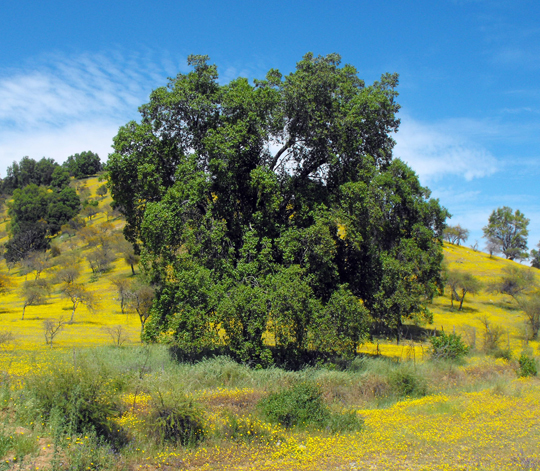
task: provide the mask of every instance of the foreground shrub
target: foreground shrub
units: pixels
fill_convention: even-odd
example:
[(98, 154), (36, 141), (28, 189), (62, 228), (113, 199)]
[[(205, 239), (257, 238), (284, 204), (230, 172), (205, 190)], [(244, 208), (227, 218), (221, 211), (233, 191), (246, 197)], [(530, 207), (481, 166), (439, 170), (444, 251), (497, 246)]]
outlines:
[(399, 397), (421, 397), (427, 395), (427, 386), (424, 379), (414, 371), (407, 368), (398, 368), (389, 375), (389, 380), (391, 388), (395, 395)]
[(470, 348), (465, 344), (460, 335), (455, 333), (447, 334), (444, 331), (438, 336), (430, 338), (431, 346), (431, 356), (435, 359), (445, 359), (456, 360), (466, 355)]
[(300, 383), (291, 389), (282, 391), (272, 394), (261, 402), (261, 406), (263, 413), (267, 419), (274, 423), (278, 423), (286, 427), (316, 425), (321, 425), (328, 421), (330, 414), (328, 407), (324, 403), (322, 397), (320, 388), (316, 386), (306, 383)]
[(109, 377), (103, 368), (93, 367), (84, 363), (77, 367), (62, 365), (50, 370), (46, 373), (28, 377), (22, 393), (24, 398), (28, 399), (27, 413), (38, 417), (43, 416), (45, 421), (60, 433), (73, 434), (81, 434), (94, 432), (98, 437), (108, 441), (116, 446), (124, 444), (125, 440), (123, 432), (111, 419), (118, 417), (121, 411), (118, 389), (119, 384)]
[(275, 393), (262, 400), (259, 404), (263, 414), (270, 422), (277, 423), (288, 428), (296, 426), (303, 427), (316, 426), (327, 429), (333, 432), (356, 430), (362, 427), (362, 422), (355, 412), (343, 414), (332, 413), (323, 400), (320, 387), (307, 383), (300, 383), (290, 389)]
[(524, 377), (537, 376), (538, 372), (537, 365), (535, 359), (530, 357), (525, 354), (521, 354), (519, 360), (519, 368), (517, 372), (519, 377)]
[(152, 403), (148, 421), (150, 433), (157, 442), (165, 442), (178, 443), (184, 446), (194, 445), (203, 440), (205, 436), (203, 411), (194, 401), (184, 397), (178, 396), (165, 398), (158, 392), (158, 399)]

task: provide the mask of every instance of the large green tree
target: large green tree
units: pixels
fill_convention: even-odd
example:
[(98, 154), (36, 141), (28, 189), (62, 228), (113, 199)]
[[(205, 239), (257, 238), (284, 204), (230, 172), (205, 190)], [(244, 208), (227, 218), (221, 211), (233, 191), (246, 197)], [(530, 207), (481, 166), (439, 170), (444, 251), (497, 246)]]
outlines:
[[(274, 332), (276, 344), (298, 351), (313, 345), (341, 345), (350, 350), (365, 338), (370, 319), (398, 333), (404, 318), (430, 318), (426, 305), (441, 286), (442, 234), (447, 213), (419, 182), (416, 174), (401, 161), (391, 158), (394, 141), (390, 135), (398, 129), (397, 75), (386, 74), (371, 86), (366, 86), (351, 65), (340, 66), (339, 54), (318, 57), (308, 54), (297, 65), (296, 71), (285, 77), (273, 68), (264, 79), (250, 82), (242, 77), (220, 86), (216, 67), (204, 56), (190, 56), (188, 60), (194, 71), (180, 75), (152, 93), (148, 104), (141, 106), (142, 122), (130, 122), (119, 130), (107, 168), (112, 196), (126, 217), (125, 236), (142, 251), (142, 266), (156, 290), (153, 312), (146, 325), (145, 335), (152, 340), (166, 332), (185, 345), (216, 341), (218, 326), (225, 330), (225, 341), (241, 360), (262, 361), (267, 354), (262, 341), (267, 332)], [(323, 329), (336, 342), (321, 342), (318, 329)]]
[(483, 228), (484, 236), (495, 250), (503, 253), (507, 259), (511, 260), (528, 258), (528, 254), (527, 241), (529, 220), (518, 209), (514, 212), (511, 208), (504, 206), (493, 211), (489, 217), (488, 224)]

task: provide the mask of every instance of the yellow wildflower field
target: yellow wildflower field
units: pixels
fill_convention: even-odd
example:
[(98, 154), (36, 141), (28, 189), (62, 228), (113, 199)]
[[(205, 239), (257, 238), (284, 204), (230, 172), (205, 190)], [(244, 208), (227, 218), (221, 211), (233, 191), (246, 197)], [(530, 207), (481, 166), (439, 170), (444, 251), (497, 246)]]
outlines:
[[(535, 379), (507, 380), (507, 385), (426, 395), (420, 399), (405, 399), (380, 407), (348, 406), (364, 419), (364, 428), (361, 432), (332, 434), (325, 430), (311, 431), (293, 431), (266, 423), (249, 412), (243, 413), (244, 404), (269, 392), (256, 384), (246, 387), (226, 387), (200, 388), (195, 396), (208, 408), (205, 427), (210, 435), (229, 426), (230, 417), (223, 414), (222, 404), (236, 404), (238, 435), (227, 441), (214, 440), (195, 448), (165, 447), (156, 451), (137, 449), (133, 469), (157, 469), (332, 470), (336, 469), (417, 470), (507, 470), (540, 468), (540, 453), (537, 445), (540, 438), (540, 382)], [(71, 301), (62, 297), (58, 284), (54, 284), (50, 295), (43, 304), (26, 306), (25, 319), (21, 319), (23, 307), (21, 289), (26, 279), (33, 279), (34, 273), (25, 274), (20, 266), (8, 267), (3, 259), (0, 263), (0, 273), (9, 274), (13, 284), (6, 293), (0, 294), (0, 331), (12, 333), (14, 339), (0, 344), (0, 372), (21, 378), (28, 374), (45, 371), (64, 354), (66, 361), (80, 349), (114, 344), (115, 334), (123, 336), (123, 346), (129, 348), (140, 344), (140, 322), (136, 313), (122, 314), (117, 292), (112, 280), (118, 278), (132, 279), (131, 269), (119, 256), (108, 273), (95, 277), (85, 257), (91, 249), (84, 241), (63, 235), (55, 240), (63, 254), (73, 252), (80, 259), (81, 281), (97, 298), (96, 310), (90, 310), (83, 304), (76, 309), (73, 323), (67, 324), (54, 340), (53, 349), (45, 343), (44, 321), (51, 318), (69, 320), (72, 310)], [(426, 327), (459, 332), (467, 342), (482, 348), (483, 318), (502, 329), (502, 346), (517, 355), (525, 348), (537, 353), (538, 343), (525, 341), (524, 330), (525, 318), (512, 299), (483, 291), (475, 296), (467, 295), (462, 311), (451, 310), (449, 295), (437, 297), (430, 308), (434, 314), (434, 324)], [(515, 263), (464, 247), (445, 244), (444, 253), (449, 269), (468, 271), (486, 284), (500, 276), (503, 267)], [(428, 358), (429, 343), (406, 338), (398, 344), (393, 339), (379, 339), (361, 346), (360, 352), (421, 362)], [(125, 409), (117, 423), (134, 436), (143, 437), (146, 408), (151, 400), (148, 392), (138, 391), (124, 395)], [(509, 370), (507, 361), (472, 357), (460, 370), (473, 376), (478, 369), (498, 367)], [(107, 215), (102, 211), (86, 223), (97, 228), (107, 220)], [(7, 242), (8, 219), (0, 221), (0, 244)], [(93, 195), (100, 183), (96, 177), (85, 182)], [(44, 271), (41, 277), (54, 281), (55, 268)], [(99, 200), (100, 208), (111, 201), (108, 196)], [(122, 221), (114, 220), (115, 228), (121, 228)], [(246, 440), (243, 433), (254, 435)]]
[(290, 432), (278, 427), (269, 431), (278, 438), (260, 443), (239, 443), (235, 445), (204, 447), (186, 451), (170, 450), (159, 453), (152, 462), (156, 468), (176, 469), (249, 470), (449, 470), (501, 470), (534, 469), (540, 464), (540, 453), (537, 446), (540, 435), (540, 384), (535, 380), (516, 380), (504, 391), (487, 390), (451, 395), (432, 395), (417, 399), (406, 399), (384, 409), (357, 410), (365, 422), (364, 430), (352, 433), (332, 434), (323, 432)]

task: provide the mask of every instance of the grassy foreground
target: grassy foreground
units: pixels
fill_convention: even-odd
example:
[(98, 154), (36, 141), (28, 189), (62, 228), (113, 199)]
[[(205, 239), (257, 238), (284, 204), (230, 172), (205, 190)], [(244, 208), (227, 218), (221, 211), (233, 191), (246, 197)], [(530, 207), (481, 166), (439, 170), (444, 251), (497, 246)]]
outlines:
[[(0, 469), (48, 469), (65, 470), (100, 469), (123, 470), (148, 469), (260, 469), (265, 470), (404, 469), (462, 469), (467, 470), (538, 469), (540, 462), (537, 443), (540, 438), (540, 382), (536, 379), (517, 379), (515, 363), (482, 355), (472, 356), (466, 364), (397, 362), (382, 358), (356, 359), (345, 372), (321, 368), (289, 373), (279, 369), (253, 370), (224, 358), (207, 360), (194, 365), (178, 364), (171, 360), (163, 346), (146, 347), (95, 347), (91, 349), (45, 352), (32, 358), (23, 353), (10, 355), (14, 362), (27, 360), (29, 373), (22, 376), (4, 374), (2, 389), (2, 425), (0, 429), (0, 451), (4, 456)], [(364, 424), (356, 430), (314, 426), (291, 428), (266, 420), (258, 404), (271, 393), (303, 383), (317, 384), (327, 405), (338, 417), (354, 411)], [(100, 382), (94, 401), (111, 410), (109, 421), (115, 430), (123, 432), (122, 446), (105, 445), (88, 432), (80, 433), (66, 426), (64, 419), (37, 402), (46, 394), (43, 388), (60, 387), (68, 378), (77, 378), (76, 382), (82, 390), (94, 379)], [(171, 405), (196, 412), (204, 438), (197, 444), (166, 440), (155, 434), (156, 413)]]
[[(55, 283), (46, 303), (28, 306), (22, 321), (21, 287), (28, 276), (18, 265), (8, 271), (14, 286), (0, 297), (0, 335), (1, 380), (0, 469), (40, 470), (231, 469), (275, 470), (394, 469), (430, 469), (497, 470), (540, 469), (540, 455), (537, 444), (540, 437), (540, 382), (537, 378), (519, 379), (517, 358), (523, 350), (536, 359), (539, 343), (526, 340), (523, 314), (507, 296), (483, 293), (466, 298), (463, 311), (451, 311), (448, 295), (436, 299), (432, 307), (435, 325), (426, 327), (458, 332), (474, 350), (462, 364), (434, 362), (429, 359), (429, 342), (411, 325), (410, 334), (399, 344), (383, 337), (361, 347), (363, 355), (343, 370), (334, 365), (292, 373), (276, 368), (256, 371), (222, 357), (191, 365), (179, 364), (171, 359), (165, 347), (140, 345), (140, 321), (134, 312), (121, 313), (113, 278), (136, 279), (119, 255), (108, 272), (95, 277), (85, 257), (93, 248), (78, 235), (55, 240), (63, 255), (72, 254), (81, 262), (81, 280), (99, 300), (96, 311), (78, 306), (73, 323), (65, 326), (55, 339), (53, 348), (45, 344), (43, 321), (70, 317), (71, 305)], [(319, 422), (288, 428), (265, 415), (262, 405), (269, 395), (300, 384), (316, 387), (334, 422)], [(497, 277), (509, 262), (471, 249), (447, 245), (444, 254), (450, 268), (469, 272), (486, 282)], [(501, 329), (500, 349), (506, 351), (503, 359), (484, 354), (485, 319)], [(108, 444), (67, 416), (85, 401), (92, 406), (85, 417), (110, 438)], [(175, 430), (184, 426), (155, 427), (169, 418), (172, 411), (193, 419), (193, 434), (183, 440)], [(100, 199), (101, 212), (86, 223), (97, 229), (108, 220), (103, 208), (111, 199)], [(100, 183), (92, 177), (85, 182), (92, 196)], [(52, 266), (40, 276), (53, 281), (58, 267)], [(64, 405), (60, 396), (49, 395), (55, 389), (66, 391)], [(115, 332), (121, 332), (122, 347), (116, 346)], [(113, 218), (114, 228), (120, 229), (123, 221)], [(7, 220), (0, 222), (0, 234), (5, 233)], [(0, 273), (7, 273), (9, 268), (1, 261)]]

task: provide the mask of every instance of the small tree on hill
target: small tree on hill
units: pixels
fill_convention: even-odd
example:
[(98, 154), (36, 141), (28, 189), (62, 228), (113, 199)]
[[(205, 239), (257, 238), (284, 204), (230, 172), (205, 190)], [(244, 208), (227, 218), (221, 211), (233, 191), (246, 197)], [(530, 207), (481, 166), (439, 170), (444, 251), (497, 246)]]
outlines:
[(96, 307), (96, 300), (93, 292), (87, 290), (82, 284), (70, 283), (65, 283), (62, 289), (62, 295), (67, 298), (70, 299), (73, 305), (72, 313), (69, 322), (69, 324), (73, 323), (74, 316), (77, 308), (82, 304), (86, 306), (90, 311), (94, 311)]
[(447, 285), (451, 291), (451, 307), (454, 307), (453, 303), (455, 299), (460, 303), (457, 311), (461, 311), (466, 294), (470, 293), (474, 295), (480, 291), (482, 287), (482, 282), (468, 272), (450, 271), (447, 277)]
[(469, 230), (462, 228), (459, 224), (455, 226), (447, 226), (443, 232), (443, 236), (445, 240), (451, 243), (459, 246), (461, 242), (465, 242), (468, 238), (469, 234)]
[(9, 276), (4, 274), (0, 274), (0, 294), (2, 294), (6, 292), (13, 286), (13, 282)]
[(81, 213), (84, 217), (88, 217), (89, 220), (92, 220), (94, 216), (100, 212), (98, 208), (98, 205), (90, 204), (89, 203), (81, 212)]
[(141, 323), (141, 332), (143, 332), (146, 321), (150, 315), (150, 311), (153, 303), (155, 292), (154, 288), (146, 284), (136, 283), (131, 286), (128, 303), (130, 307), (137, 312)]
[(102, 199), (108, 193), (108, 189), (106, 185), (104, 184), (100, 186), (99, 186), (96, 191), (96, 195), (100, 196)]
[(62, 268), (57, 272), (55, 276), (56, 282), (66, 284), (66, 285), (75, 283), (75, 282), (80, 275), (80, 270), (78, 266), (74, 265), (70, 266), (69, 265)]
[(42, 272), (48, 268), (50, 264), (50, 254), (45, 252), (32, 252), (23, 262), (25, 263), (26, 267), (29, 271), (35, 273), (35, 279), (38, 280)]
[(125, 314), (125, 309), (131, 293), (130, 289), (131, 285), (128, 279), (122, 278), (117, 278), (110, 281), (116, 288), (118, 295), (118, 300), (120, 301), (120, 305), (122, 314)]
[(97, 274), (101, 274), (111, 269), (111, 265), (114, 260), (114, 256), (110, 250), (101, 247), (89, 253), (86, 257), (89, 263), (93, 273)]
[(46, 344), (52, 348), (54, 339), (63, 329), (65, 325), (65, 321), (62, 319), (47, 319), (43, 322), (43, 326)]
[(132, 247), (131, 247), (123, 253), (123, 256), (125, 263), (131, 267), (132, 275), (135, 275), (134, 265), (138, 264), (140, 260), (140, 256), (136, 255)]
[(23, 301), (23, 307), (21, 320), (24, 320), (25, 311), (28, 306), (33, 306), (43, 304), (47, 295), (46, 289), (38, 284), (25, 282), (21, 291), (21, 297)]
[(504, 294), (511, 296), (515, 301), (519, 303), (519, 298), (536, 287), (535, 271), (515, 265), (503, 267), (501, 278), (489, 284), (488, 291)]
[(538, 337), (538, 334), (540, 330), (540, 296), (536, 295), (529, 298), (520, 300), (520, 307), (523, 311), (526, 317), (526, 321), (529, 327), (530, 331), (530, 338), (535, 341)]
[[(530, 254), (531, 264), (531, 266), (535, 268), (540, 269), (540, 251), (533, 249)], [(536, 246), (540, 249), (540, 243)]]
[(527, 241), (529, 220), (517, 209), (514, 213), (511, 208), (504, 206), (493, 211), (489, 218), (488, 223), (483, 229), (484, 237), (491, 243), (497, 246), (499, 251), (503, 253), (507, 259), (512, 260), (516, 259), (520, 260), (528, 258)]

